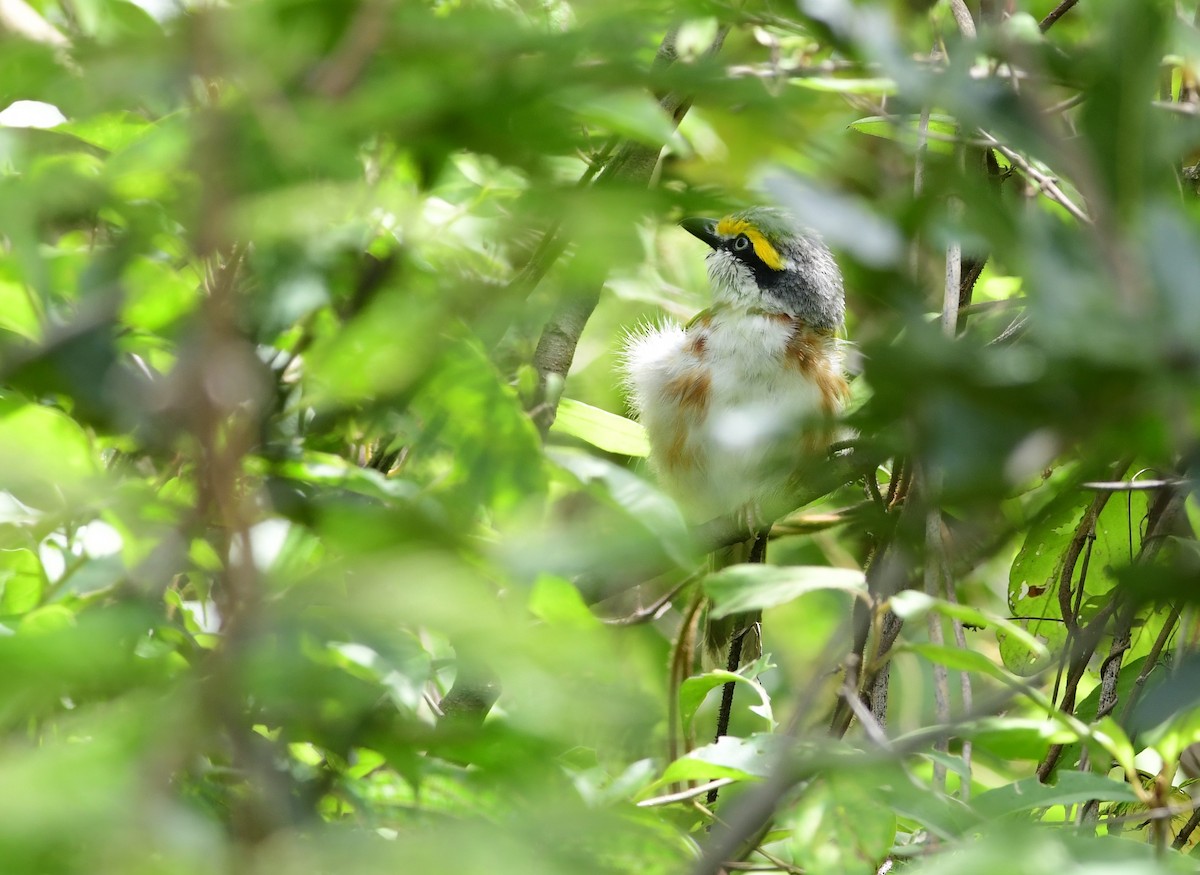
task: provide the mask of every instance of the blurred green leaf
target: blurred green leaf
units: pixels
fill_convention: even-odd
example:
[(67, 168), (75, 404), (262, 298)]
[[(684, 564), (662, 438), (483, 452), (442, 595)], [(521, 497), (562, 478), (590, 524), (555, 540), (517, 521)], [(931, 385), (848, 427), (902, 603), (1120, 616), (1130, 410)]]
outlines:
[(660, 146), (668, 142), (674, 135), (674, 124), (651, 95), (636, 92), (610, 93), (582, 96), (572, 98), (567, 106), (586, 123), (598, 125), (617, 135), (650, 145)]
[(704, 592), (712, 599), (711, 617), (718, 619), (738, 613), (778, 606), (817, 590), (839, 590), (854, 594), (865, 593), (866, 586), (864, 574), (858, 570), (812, 566), (776, 566), (757, 564), (740, 564), (727, 567), (707, 576), (703, 583)]
[[(849, 124), (852, 130), (874, 137), (893, 140), (900, 140), (907, 144), (915, 144), (921, 136), (921, 118), (914, 116), (897, 118), (884, 116), (872, 116), (859, 119)], [(954, 150), (954, 141), (958, 135), (959, 124), (952, 116), (931, 114), (928, 119), (926, 130), (933, 135), (925, 139), (925, 146), (931, 152), (949, 154)]]
[[(858, 79), (805, 76), (791, 78), (791, 84), (802, 89), (823, 92), (845, 94), (871, 94), (888, 95), (896, 93), (897, 87), (894, 81), (884, 78), (864, 78)], [(853, 127), (865, 133), (880, 136), (872, 128), (870, 119), (864, 119), (854, 123)], [(866, 125), (865, 129), (859, 125)]]
[(1098, 774), (1082, 772), (1060, 772), (1054, 785), (1040, 783), (1036, 777), (1025, 779), (985, 792), (974, 799), (970, 805), (986, 818), (998, 818), (1020, 813), (1030, 813), (1035, 810), (1052, 806), (1081, 803), (1090, 799), (1133, 802), (1138, 798), (1129, 785)]
[(853, 776), (836, 775), (820, 780), (807, 789), (791, 820), (791, 839), (796, 861), (808, 873), (867, 873), (874, 875), (892, 846), (896, 831), (896, 816), (885, 807), (874, 804), (875, 794)]
[(642, 426), (633, 421), (573, 399), (563, 398), (559, 404), (557, 415), (551, 430), (579, 438), (604, 451), (634, 457), (643, 458), (649, 456), (649, 444)]
[(152, 125), (150, 121), (132, 112), (119, 111), (66, 122), (51, 129), (72, 136), (86, 143), (111, 152), (126, 148), (143, 136)]
[(663, 548), (671, 558), (682, 566), (688, 566), (694, 549), (690, 533), (676, 505), (665, 496), (641, 479), (627, 470), (591, 455), (561, 448), (553, 448), (546, 451), (549, 458), (584, 483), (601, 485), (610, 498), (658, 537)]
[(719, 778), (730, 778), (739, 781), (767, 778), (776, 766), (782, 741), (777, 735), (759, 733), (744, 738), (722, 737), (714, 743), (698, 748), (669, 764), (659, 783), (689, 780), (711, 780)]
[(0, 399), (0, 486), (25, 503), (37, 508), (50, 509), (60, 506), (64, 499), (77, 496), (98, 482), (99, 472), (95, 452), (85, 431), (69, 416), (52, 408), (25, 402), (11, 395)]

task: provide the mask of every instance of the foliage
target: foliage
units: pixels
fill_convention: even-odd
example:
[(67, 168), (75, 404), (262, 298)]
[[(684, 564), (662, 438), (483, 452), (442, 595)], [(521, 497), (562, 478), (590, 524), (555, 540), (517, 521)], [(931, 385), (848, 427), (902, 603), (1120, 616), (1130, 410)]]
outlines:
[[(729, 860), (766, 872), (1194, 872), (1192, 803), (1178, 761), (1197, 763), (1196, 543), (1200, 408), (1200, 90), (1194, 1), (962, 2), (506, 0), (0, 0), (0, 786), (0, 854), (6, 872), (715, 872)], [(645, 319), (688, 319), (705, 304), (702, 252), (674, 221), (761, 201), (781, 202), (823, 233), (842, 261), (861, 361), (846, 440), (798, 511), (776, 525), (771, 566), (700, 574), (720, 527), (690, 531), (644, 466), (645, 436), (628, 418), (613, 366), (621, 335)], [(705, 593), (718, 613), (764, 609), (764, 658), (738, 675), (732, 735), (708, 744), (724, 671), (702, 672), (668, 689), (673, 641)]]

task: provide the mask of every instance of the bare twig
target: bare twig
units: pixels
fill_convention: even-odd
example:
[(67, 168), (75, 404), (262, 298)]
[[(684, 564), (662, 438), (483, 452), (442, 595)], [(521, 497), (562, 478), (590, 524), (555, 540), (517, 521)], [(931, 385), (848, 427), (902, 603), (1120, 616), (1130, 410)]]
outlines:
[(343, 96), (351, 90), (375, 55), (387, 32), (388, 6), (383, 0), (365, 0), (358, 8), (350, 24), (332, 53), (316, 67), (310, 78), (310, 86), (314, 92), (328, 98), (337, 98)]
[[(705, 844), (701, 857), (692, 869), (692, 875), (718, 875), (728, 860), (739, 859), (746, 849), (746, 841), (760, 834), (782, 799), (796, 786), (816, 774), (829, 763), (827, 756), (820, 751), (799, 758), (794, 750), (785, 750), (766, 780), (749, 789), (738, 801), (725, 823), (714, 829), (710, 840)], [(928, 744), (955, 734), (961, 726), (985, 716), (997, 713), (1009, 704), (1015, 691), (1010, 690), (963, 714), (959, 721), (925, 728), (891, 741), (891, 750), (875, 749), (853, 755), (853, 759), (863, 767), (875, 762), (891, 762), (925, 748)], [(810, 696), (818, 688), (810, 684), (795, 715), (801, 715), (807, 711)], [(802, 725), (794, 716), (783, 734), (786, 738), (794, 739)], [(832, 663), (823, 657), (818, 663), (817, 679), (822, 682)], [(844, 629), (833, 637), (845, 637)], [(832, 655), (827, 647), (825, 657)]]
[[(1121, 601), (1109, 657), (1102, 666), (1099, 702), (1097, 716), (1101, 717), (1111, 712), (1117, 702), (1117, 683), (1124, 655), (1130, 646), (1135, 607), (1130, 599), (1123, 597), (1119, 591), (1113, 598)], [(1163, 537), (1169, 530), (1182, 510), (1186, 493), (1182, 491), (1161, 495), (1156, 507), (1150, 509), (1151, 523), (1143, 540), (1134, 564), (1145, 564), (1152, 561), (1161, 547)]]
[(722, 778), (707, 782), (698, 786), (640, 801), (635, 805), (645, 808), (662, 806), (692, 799), (704, 794), (715, 791), (721, 787), (734, 783), (734, 779), (728, 778)]
[(1093, 221), (1088, 214), (1071, 200), (1059, 187), (1056, 181), (1036, 168), (1026, 159), (1016, 151), (1004, 145), (993, 136), (985, 131), (979, 131), (980, 136), (986, 144), (1000, 152), (1027, 176), (1037, 183), (1039, 192), (1060, 205), (1079, 221), (1090, 225)]
[(1181, 479), (1157, 479), (1153, 480), (1129, 481), (1091, 481), (1082, 483), (1081, 487), (1085, 489), (1103, 492), (1117, 492), (1150, 491), (1168, 488), (1175, 488), (1187, 485), (1188, 481)]
[(1194, 811), (1185, 825), (1176, 835), (1172, 843), (1172, 848), (1176, 850), (1182, 849), (1187, 843), (1191, 835), (1200, 824), (1200, 809)]
[(1176, 627), (1182, 613), (1183, 607), (1181, 603), (1177, 603), (1172, 608), (1164, 622), (1162, 628), (1144, 662), (1143, 666), (1130, 691), (1122, 711), (1122, 721), (1126, 721), (1134, 704), (1139, 697), (1150, 674), (1157, 665), (1160, 657)]
[(872, 742), (882, 749), (891, 751), (892, 747), (882, 725), (875, 715), (865, 706), (859, 696), (854, 677), (848, 672), (846, 683), (842, 685), (841, 694), (842, 698), (859, 722), (867, 736)]
[(1044, 33), (1058, 21), (1061, 17), (1078, 3), (1078, 0), (1062, 0), (1059, 5), (1044, 17), (1039, 24), (1039, 30)]
[(633, 626), (656, 619), (679, 593), (696, 579), (696, 575), (690, 575), (672, 587), (664, 594), (649, 605), (624, 616), (608, 618), (602, 618), (602, 622), (608, 625), (619, 626)]
[(976, 28), (970, 10), (964, 0), (950, 0), (950, 9), (960, 33), (966, 39), (974, 39), (976, 36)]
[[(926, 494), (931, 506), (926, 515), (924, 573), (924, 590), (929, 595), (936, 598), (939, 594), (939, 581), (942, 564), (941, 514), (932, 504), (934, 494)], [(933, 665), (933, 683), (936, 715), (939, 722), (945, 724), (949, 719), (949, 700), (948, 671), (944, 664), (936, 661)], [(936, 646), (944, 645), (944, 639), (941, 614), (931, 610), (926, 617), (930, 642)], [(939, 792), (945, 792), (946, 769), (944, 764), (935, 759), (933, 766), (933, 788)], [(944, 753), (948, 751), (947, 739), (938, 739), (934, 748)], [(926, 481), (936, 478), (936, 472), (931, 471), (926, 474)]]

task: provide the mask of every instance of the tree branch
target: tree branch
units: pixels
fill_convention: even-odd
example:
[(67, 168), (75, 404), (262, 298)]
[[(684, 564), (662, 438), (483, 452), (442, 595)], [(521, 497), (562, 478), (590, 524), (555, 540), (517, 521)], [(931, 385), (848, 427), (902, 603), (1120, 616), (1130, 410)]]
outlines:
[(1078, 3), (1078, 0), (1062, 0), (1062, 2), (1054, 9), (1043, 18), (1039, 24), (1039, 29), (1043, 34), (1058, 21), (1061, 17)]

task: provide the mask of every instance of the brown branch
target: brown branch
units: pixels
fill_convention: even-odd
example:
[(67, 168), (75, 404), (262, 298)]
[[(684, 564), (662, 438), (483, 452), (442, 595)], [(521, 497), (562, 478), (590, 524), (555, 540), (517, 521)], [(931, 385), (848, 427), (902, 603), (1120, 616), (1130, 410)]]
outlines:
[(363, 0), (339, 42), (332, 53), (316, 67), (310, 78), (310, 87), (315, 93), (327, 98), (334, 99), (344, 96), (353, 88), (378, 50), (387, 32), (389, 6), (382, 0)]
[(1078, 0), (1063, 0), (1059, 5), (1044, 17), (1039, 24), (1039, 29), (1043, 34), (1051, 28), (1061, 17), (1078, 3)]
[[(1128, 596), (1119, 592), (1114, 595), (1114, 601), (1120, 602), (1110, 653), (1102, 667), (1099, 703), (1097, 718), (1110, 714), (1117, 703), (1117, 683), (1124, 655), (1130, 647), (1132, 627), (1137, 608)], [(1166, 535), (1183, 509), (1186, 492), (1179, 490), (1171, 493), (1162, 493), (1150, 513), (1151, 520), (1134, 563), (1140, 565), (1149, 564), (1156, 557)]]
[(1122, 720), (1127, 719), (1149, 676), (1155, 667), (1181, 616), (1183, 607), (1182, 603), (1177, 603), (1172, 608), (1150, 651), (1146, 657), (1142, 668), (1131, 689), (1122, 712)]
[[(1116, 607), (1115, 601), (1110, 600), (1101, 608), (1075, 639), (1059, 709), (1062, 713), (1073, 714), (1079, 684), (1101, 638), (1109, 620)], [(1045, 782), (1057, 763), (1064, 749), (1063, 744), (1051, 745), (1036, 771), (1039, 781)]]
[[(1070, 635), (1078, 634), (1079, 628), (1075, 609), (1072, 605), (1070, 599), (1075, 568), (1084, 546), (1094, 539), (1097, 522), (1112, 493), (1102, 492), (1095, 497), (1084, 513), (1067, 548), (1059, 578), (1058, 591), (1060, 611)], [(1120, 467), (1119, 475), (1127, 468), (1129, 463), (1125, 462)], [(1081, 579), (1078, 591), (1082, 592), (1084, 584)]]
[(974, 39), (976, 35), (976, 27), (969, 8), (964, 0), (950, 0), (950, 9), (961, 36), (965, 39)]
[(1193, 813), (1185, 825), (1176, 835), (1172, 843), (1172, 848), (1176, 850), (1181, 850), (1187, 843), (1192, 833), (1200, 824), (1200, 809), (1196, 809)]
[(1004, 145), (993, 136), (985, 131), (979, 131), (980, 136), (985, 143), (1003, 154), (1014, 165), (1037, 184), (1038, 191), (1061, 206), (1081, 223), (1091, 225), (1093, 221), (1090, 216), (1064, 193), (1054, 179), (1034, 167), (1031, 162), (1014, 150)]

